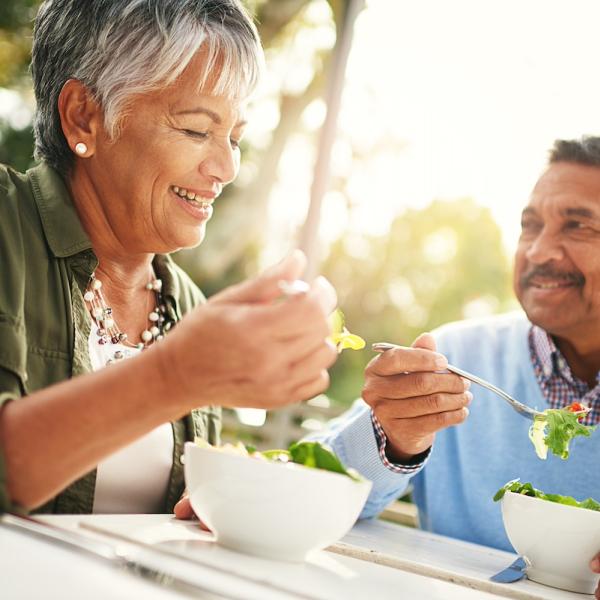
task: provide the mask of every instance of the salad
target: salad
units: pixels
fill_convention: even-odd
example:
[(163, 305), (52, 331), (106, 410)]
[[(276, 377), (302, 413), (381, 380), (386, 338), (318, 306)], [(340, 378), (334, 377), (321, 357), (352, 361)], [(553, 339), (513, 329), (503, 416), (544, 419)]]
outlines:
[(241, 441), (234, 444), (227, 443), (222, 446), (212, 446), (202, 438), (196, 438), (195, 443), (200, 447), (251, 458), (261, 460), (283, 463), (293, 463), (302, 465), (306, 467), (325, 470), (341, 474), (359, 482), (365, 479), (354, 469), (346, 468), (334, 452), (326, 446), (318, 442), (301, 441), (291, 444), (287, 450), (281, 449), (274, 449), (263, 451), (259, 451), (252, 446), (245, 446)]
[(576, 501), (573, 497), (556, 494), (547, 494), (533, 487), (531, 483), (521, 483), (518, 478), (510, 481), (497, 491), (493, 498), (494, 501), (499, 501), (505, 494), (508, 491), (519, 494), (535, 497), (540, 499), (557, 503), (600, 512), (600, 503), (591, 498), (581, 501)]
[(590, 409), (580, 403), (576, 402), (562, 409), (547, 409), (537, 416), (529, 430), (529, 437), (535, 448), (537, 456), (541, 459), (546, 459), (548, 450), (562, 459), (567, 459), (569, 455), (569, 444), (572, 439), (578, 436), (589, 437), (596, 427), (584, 425), (580, 422)]
[(345, 349), (359, 350), (365, 347), (365, 341), (360, 336), (350, 333), (345, 326), (345, 317), (341, 310), (338, 308), (329, 316), (329, 323), (331, 331), (330, 339), (337, 348), (339, 354)]

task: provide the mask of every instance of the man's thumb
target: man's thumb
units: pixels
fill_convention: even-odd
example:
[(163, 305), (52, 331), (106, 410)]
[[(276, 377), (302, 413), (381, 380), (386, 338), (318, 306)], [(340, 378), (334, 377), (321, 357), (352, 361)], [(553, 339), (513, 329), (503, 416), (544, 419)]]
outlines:
[(301, 277), (306, 267), (306, 258), (303, 252), (299, 250), (295, 250), (278, 263), (268, 268), (256, 277), (226, 289), (211, 298), (211, 302), (244, 303), (260, 303), (269, 302), (281, 296), (282, 292), (278, 283), (283, 280), (291, 282)]
[(425, 349), (433, 351), (436, 351), (436, 345), (435, 338), (429, 333), (421, 333), (415, 340), (412, 345), (413, 348), (418, 348)]

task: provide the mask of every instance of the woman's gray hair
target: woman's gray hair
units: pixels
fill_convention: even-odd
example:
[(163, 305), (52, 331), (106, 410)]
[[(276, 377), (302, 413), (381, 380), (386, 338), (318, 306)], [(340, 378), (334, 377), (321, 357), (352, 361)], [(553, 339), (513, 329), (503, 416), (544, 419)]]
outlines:
[(67, 174), (73, 163), (73, 154), (63, 134), (58, 107), (58, 96), (67, 79), (77, 79), (83, 83), (103, 109), (105, 130), (112, 139), (117, 137), (121, 120), (125, 115), (132, 97), (172, 84), (184, 70), (201, 47), (207, 56), (202, 72), (198, 74), (198, 89), (209, 83), (214, 94), (243, 98), (249, 95), (257, 83), (263, 65), (263, 56), (258, 35), (251, 18), (238, 0), (46, 0), (40, 8), (35, 22), (31, 69), (37, 106), (34, 122), (35, 157), (45, 161), (62, 173)]

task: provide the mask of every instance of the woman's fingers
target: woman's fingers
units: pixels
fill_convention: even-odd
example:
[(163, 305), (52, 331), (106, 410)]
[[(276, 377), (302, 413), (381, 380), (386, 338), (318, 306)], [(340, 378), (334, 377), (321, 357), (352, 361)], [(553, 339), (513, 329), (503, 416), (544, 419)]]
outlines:
[[(177, 519), (185, 520), (189, 520), (197, 517), (191, 506), (191, 504), (187, 492), (184, 492), (181, 498), (177, 503), (174, 508), (174, 514)], [(202, 529), (209, 532), (211, 531), (207, 526), (202, 520), (198, 518), (199, 526)]]
[(193, 510), (187, 493), (184, 494), (174, 507), (174, 514), (177, 519), (186, 520), (192, 519), (195, 515)]
[(330, 381), (328, 372), (326, 370), (322, 370), (315, 376), (310, 379), (299, 384), (291, 392), (291, 397), (296, 401), (303, 401), (312, 398), (325, 391), (329, 386)]

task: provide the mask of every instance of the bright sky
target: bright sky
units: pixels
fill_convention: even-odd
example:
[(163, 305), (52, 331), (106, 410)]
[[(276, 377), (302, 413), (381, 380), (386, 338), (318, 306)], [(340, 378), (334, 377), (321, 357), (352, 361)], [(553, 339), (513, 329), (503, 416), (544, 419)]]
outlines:
[[(347, 192), (354, 206), (349, 213), (340, 194), (327, 195), (323, 213), (322, 233), (326, 240), (348, 231), (384, 234), (391, 219), (406, 207), (424, 206), (436, 198), (470, 197), (491, 208), (503, 232), (508, 251), (512, 253), (518, 233), (520, 211), (541, 169), (554, 138), (600, 133), (600, 40), (598, 33), (600, 2), (595, 0), (440, 0), (369, 0), (356, 25), (340, 119), (340, 132), (334, 155), (334, 173), (348, 178)], [(292, 140), (281, 164), (281, 181), (274, 195), (272, 213), (280, 233), (291, 216), (301, 223), (308, 198), (314, 149), (305, 147), (300, 140)], [(304, 120), (319, 122), (323, 107), (312, 106)], [(364, 154), (360, 162), (351, 162), (352, 151)]]

